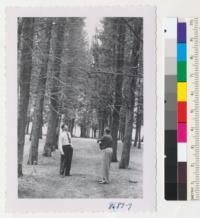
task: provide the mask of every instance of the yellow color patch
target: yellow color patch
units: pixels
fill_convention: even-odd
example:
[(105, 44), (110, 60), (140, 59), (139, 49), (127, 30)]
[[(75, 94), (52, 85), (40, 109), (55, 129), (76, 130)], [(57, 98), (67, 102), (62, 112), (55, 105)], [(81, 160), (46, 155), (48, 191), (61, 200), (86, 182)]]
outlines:
[(183, 101), (187, 101), (187, 83), (185, 82), (178, 82), (177, 85), (177, 98), (178, 102)]

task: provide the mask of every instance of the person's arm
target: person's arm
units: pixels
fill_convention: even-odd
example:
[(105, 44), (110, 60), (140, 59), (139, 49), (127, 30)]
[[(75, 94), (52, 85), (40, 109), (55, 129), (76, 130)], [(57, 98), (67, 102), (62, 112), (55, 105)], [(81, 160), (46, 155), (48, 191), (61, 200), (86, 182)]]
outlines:
[(97, 144), (98, 142), (101, 147), (103, 145), (105, 140), (105, 136), (102, 136), (99, 140), (98, 138)]
[(98, 144), (103, 143), (103, 142), (105, 138), (104, 134), (102, 137), (97, 140), (97, 142)]
[(59, 149), (61, 154), (64, 155), (63, 149), (62, 146), (62, 132), (59, 137)]
[(72, 145), (71, 133), (69, 132), (68, 131), (68, 136), (69, 144)]
[(98, 141), (100, 142), (104, 141), (105, 138), (104, 134)]

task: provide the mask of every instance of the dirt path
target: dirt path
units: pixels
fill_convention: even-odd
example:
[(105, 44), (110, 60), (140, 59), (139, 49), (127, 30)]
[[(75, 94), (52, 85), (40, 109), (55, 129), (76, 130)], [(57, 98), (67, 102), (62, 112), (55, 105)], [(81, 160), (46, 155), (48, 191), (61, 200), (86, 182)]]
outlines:
[[(118, 168), (118, 163), (112, 163), (110, 175), (111, 179), (111, 183), (106, 185), (101, 185), (97, 183), (97, 179), (101, 174), (101, 153), (95, 140), (91, 139), (73, 138), (73, 144), (74, 152), (71, 171), (72, 176), (63, 178), (59, 177), (59, 170), (60, 156), (59, 151), (54, 152), (51, 158), (46, 158), (41, 155), (44, 143), (44, 139), (40, 141), (39, 154), (39, 165), (33, 166), (26, 165), (27, 161), (29, 148), (30, 144), (29, 140), (26, 140), (24, 164), (24, 176), (19, 179), (19, 197), (22, 198), (142, 198), (142, 150), (132, 149), (131, 156), (130, 169), (123, 170)], [(120, 142), (118, 153), (121, 154), (121, 144)], [(128, 180), (134, 180), (133, 184)]]

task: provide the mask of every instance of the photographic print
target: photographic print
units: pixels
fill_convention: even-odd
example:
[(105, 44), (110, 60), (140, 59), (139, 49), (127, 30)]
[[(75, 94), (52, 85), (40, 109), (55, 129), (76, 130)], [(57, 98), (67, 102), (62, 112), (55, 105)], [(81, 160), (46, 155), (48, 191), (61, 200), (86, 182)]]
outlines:
[[(69, 18), (18, 18), (18, 92), (18, 169), (19, 183), (18, 190), (19, 198), (92, 198), (103, 197), (142, 198), (142, 180), (143, 120), (143, 24), (142, 18), (107, 18), (91, 19), (79, 17), (71, 17)], [(43, 182), (41, 190), (41, 179)], [(101, 142), (104, 147), (100, 147)], [(135, 172), (135, 176), (131, 177)]]
[[(130, 211), (134, 205), (134, 201), (143, 201), (146, 197), (146, 191), (145, 185), (148, 181), (145, 176), (145, 163), (148, 159), (148, 151), (145, 156), (146, 146), (150, 146), (152, 154), (151, 158), (155, 159), (155, 144), (150, 144), (154, 141), (153, 134), (147, 145), (149, 136), (145, 134), (149, 121), (145, 121), (145, 116), (149, 116), (145, 111), (145, 106), (155, 108), (153, 95), (145, 98), (145, 90), (150, 93), (155, 89), (145, 88), (145, 75), (144, 71), (145, 65), (145, 29), (146, 23), (145, 13), (120, 13), (108, 14), (109, 10), (105, 13), (90, 14), (74, 12), (64, 17), (62, 9), (60, 15), (50, 13), (39, 17), (38, 13), (31, 15), (23, 14), (26, 9), (16, 10), (15, 17), (15, 43), (16, 54), (15, 58), (16, 68), (16, 123), (16, 157), (17, 165), (15, 170), (16, 174), (16, 198), (25, 201), (41, 199), (78, 200), (90, 200), (107, 199), (107, 210), (125, 209)], [(153, 185), (149, 180), (151, 188), (155, 186), (155, 173), (152, 177)], [(155, 52), (148, 49), (153, 56), (148, 58), (154, 60)], [(149, 67), (150, 72), (147, 78), (156, 73)], [(155, 129), (155, 122), (150, 124), (153, 132)], [(155, 166), (151, 164), (153, 172), (155, 171)], [(151, 85), (156, 86), (150, 78)], [(152, 98), (152, 106), (148, 101)]]

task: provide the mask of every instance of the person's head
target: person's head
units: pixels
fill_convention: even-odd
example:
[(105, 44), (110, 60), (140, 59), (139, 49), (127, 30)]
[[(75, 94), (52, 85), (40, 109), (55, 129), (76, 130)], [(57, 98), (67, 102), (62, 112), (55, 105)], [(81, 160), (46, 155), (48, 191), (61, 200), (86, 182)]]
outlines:
[(68, 131), (68, 126), (66, 124), (62, 124), (61, 127), (62, 130), (64, 131)]
[(106, 134), (110, 134), (111, 132), (111, 131), (107, 126), (104, 130), (105, 135)]

